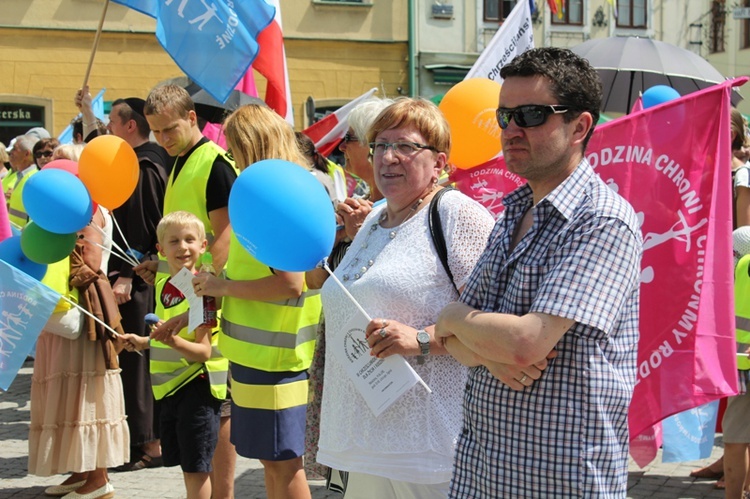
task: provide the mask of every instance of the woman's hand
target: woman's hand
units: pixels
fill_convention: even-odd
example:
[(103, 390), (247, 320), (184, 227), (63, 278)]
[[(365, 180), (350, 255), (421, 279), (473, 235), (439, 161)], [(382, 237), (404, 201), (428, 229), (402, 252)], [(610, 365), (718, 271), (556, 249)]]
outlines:
[(368, 325), (365, 332), (366, 338), (371, 348), (371, 355), (382, 358), (397, 354), (413, 356), (421, 354), (421, 349), (417, 341), (417, 330), (413, 328), (392, 320), (382, 319), (373, 319)]
[(182, 329), (188, 326), (188, 311), (163, 322), (160, 322), (153, 327), (149, 338), (162, 342), (170, 346), (173, 342), (173, 335), (176, 335)]
[(203, 272), (198, 274), (193, 278), (192, 282), (194, 290), (197, 296), (208, 296), (219, 297), (226, 296), (227, 280), (217, 277), (210, 273)]
[(348, 238), (353, 240), (361, 227), (363, 222), (367, 216), (372, 210), (372, 204), (369, 200), (348, 198), (337, 206), (336, 211), (342, 218), (346, 233)]

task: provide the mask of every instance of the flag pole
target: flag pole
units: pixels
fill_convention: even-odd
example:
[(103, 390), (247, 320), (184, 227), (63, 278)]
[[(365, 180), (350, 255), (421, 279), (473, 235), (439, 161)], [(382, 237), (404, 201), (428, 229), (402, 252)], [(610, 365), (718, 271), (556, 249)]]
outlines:
[(85, 75), (83, 82), (82, 87), (83, 88), (87, 86), (96, 51), (97, 49), (105, 18), (109, 3), (109, 0), (105, 0), (104, 5), (95, 36), (91, 53)]

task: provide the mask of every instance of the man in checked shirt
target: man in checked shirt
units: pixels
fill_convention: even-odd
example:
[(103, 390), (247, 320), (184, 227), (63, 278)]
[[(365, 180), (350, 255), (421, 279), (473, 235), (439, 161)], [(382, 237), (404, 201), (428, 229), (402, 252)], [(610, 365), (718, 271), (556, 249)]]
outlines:
[(464, 428), (459, 438), (451, 487), (451, 498), (625, 497), (627, 488), (628, 410), (636, 378), (640, 262), (643, 242), (632, 206), (606, 186), (584, 158), (585, 147), (598, 120), (602, 92), (599, 77), (589, 63), (564, 48), (538, 48), (523, 53), (502, 69), (503, 82), (497, 113), (507, 168), (529, 182), (504, 198), (505, 209), (458, 302), (446, 306), (437, 323), (435, 335), (444, 338), (446, 348), (460, 361), (472, 366), (464, 394)]

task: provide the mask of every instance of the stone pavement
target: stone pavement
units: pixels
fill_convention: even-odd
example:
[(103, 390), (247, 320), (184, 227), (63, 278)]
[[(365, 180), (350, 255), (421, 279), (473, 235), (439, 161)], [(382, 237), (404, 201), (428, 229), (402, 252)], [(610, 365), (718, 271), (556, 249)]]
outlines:
[[(28, 475), (26, 471), (27, 464), (30, 382), (33, 363), (26, 363), (7, 393), (0, 392), (0, 499), (25, 499), (46, 498), (43, 492), (47, 486), (60, 483), (63, 479), (59, 476), (45, 478)], [(687, 477), (691, 469), (710, 462), (721, 455), (722, 449), (717, 443), (711, 458), (702, 462), (661, 464), (660, 457), (644, 470), (640, 470), (631, 461), (630, 470), (628, 498), (639, 499), (713, 498), (719, 499), (724, 497), (723, 492), (715, 489), (713, 481), (700, 481)], [(110, 479), (115, 488), (117, 498), (170, 499), (185, 498), (182, 475), (178, 467), (143, 470), (125, 473), (110, 473)], [(262, 466), (255, 460), (238, 458), (236, 474), (236, 499), (265, 498)], [(323, 482), (310, 480), (313, 499), (333, 498), (340, 499), (342, 495), (326, 490)]]

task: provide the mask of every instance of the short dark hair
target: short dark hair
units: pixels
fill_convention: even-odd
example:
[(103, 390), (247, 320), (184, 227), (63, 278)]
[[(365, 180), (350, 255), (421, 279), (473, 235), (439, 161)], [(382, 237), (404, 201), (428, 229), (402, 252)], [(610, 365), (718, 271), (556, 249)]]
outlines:
[[(135, 99), (117, 99), (112, 102), (112, 107), (116, 106), (120, 106), (117, 113), (120, 119), (122, 120), (121, 123), (125, 123), (131, 120), (131, 119), (135, 121), (139, 135), (143, 138), (148, 138), (150, 133), (150, 127), (145, 117), (142, 113), (132, 107), (131, 104)], [(140, 111), (142, 111), (142, 105)]]
[(551, 89), (560, 105), (569, 106), (573, 112), (562, 115), (567, 123), (584, 110), (592, 115), (593, 121), (591, 128), (583, 143), (584, 151), (599, 119), (602, 96), (602, 87), (600, 78), (596, 70), (591, 66), (587, 60), (566, 49), (554, 47), (544, 47), (529, 50), (521, 54), (500, 70), (501, 78), (543, 76), (551, 82)]
[(34, 144), (32, 151), (34, 155), (41, 150), (49, 146), (53, 151), (60, 144), (57, 138), (51, 138), (45, 138), (41, 139)]

